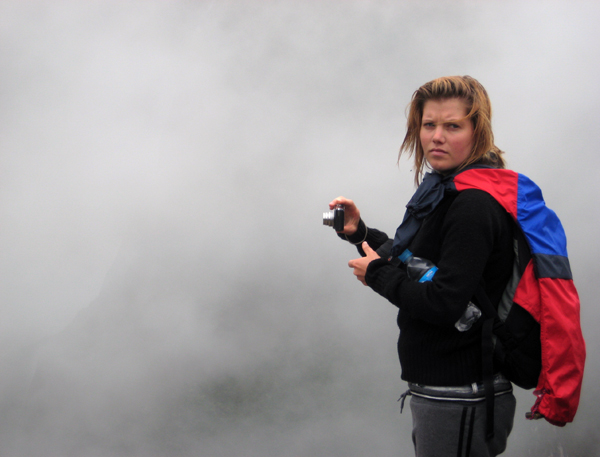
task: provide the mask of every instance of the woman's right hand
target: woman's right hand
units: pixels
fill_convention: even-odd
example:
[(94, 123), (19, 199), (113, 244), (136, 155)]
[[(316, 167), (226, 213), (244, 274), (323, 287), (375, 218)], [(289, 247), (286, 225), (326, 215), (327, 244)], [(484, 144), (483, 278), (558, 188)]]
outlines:
[(360, 218), (360, 212), (352, 200), (350, 200), (342, 196), (340, 196), (329, 203), (329, 207), (332, 211), (336, 205), (341, 204), (345, 206), (344, 217), (344, 229), (341, 233), (348, 235), (352, 235), (357, 231)]

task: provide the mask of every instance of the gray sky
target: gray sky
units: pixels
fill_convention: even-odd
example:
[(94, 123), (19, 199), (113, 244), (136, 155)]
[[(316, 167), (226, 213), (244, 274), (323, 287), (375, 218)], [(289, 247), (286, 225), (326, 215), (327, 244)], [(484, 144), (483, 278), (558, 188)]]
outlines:
[[(320, 223), (329, 200), (341, 194), (356, 200), (368, 224), (393, 234), (413, 189), (409, 163), (395, 164), (404, 131), (406, 106), (418, 85), (441, 75), (470, 74), (486, 87), (493, 101), (496, 144), (506, 152), (509, 167), (529, 176), (542, 187), (548, 205), (558, 213), (568, 234), (571, 264), (582, 301), (582, 320), (588, 347), (587, 387), (599, 369), (595, 361), (598, 282), (598, 211), (590, 207), (597, 200), (599, 180), (593, 175), (600, 161), (593, 147), (600, 94), (600, 6), (594, 2), (382, 1), (15, 2), (0, 2), (0, 272), (0, 332), (5, 354), (46, 338), (53, 342), (36, 357), (61, 372), (53, 356), (77, 367), (61, 350), (85, 339), (108, 361), (112, 345), (127, 345), (132, 387), (145, 371), (145, 349), (152, 347), (166, 359), (201, 360), (201, 370), (185, 376), (206, 388), (204, 380), (226, 375), (235, 380), (270, 364), (277, 365), (280, 382), (302, 382), (315, 388), (301, 391), (306, 407), (292, 402), (310, 420), (286, 435), (288, 448), (301, 455), (302, 443), (311, 439), (321, 455), (352, 455), (343, 444), (351, 431), (374, 425), (359, 441), (375, 455), (390, 455), (410, 433), (409, 415), (397, 416), (395, 400), (402, 389), (395, 353), (395, 310), (355, 281), (345, 263), (356, 254)], [(553, 449), (582, 441), (592, 411), (583, 407), (584, 418), (560, 431), (520, 420), (507, 455), (528, 455), (527, 431), (554, 436)], [(112, 365), (103, 386), (116, 392), (128, 391)], [(149, 426), (137, 428), (130, 455), (153, 455), (138, 446)], [(255, 455), (287, 455), (282, 451), (256, 442)], [(518, 398), (521, 417), (533, 398), (529, 392)], [(127, 334), (152, 342), (139, 351)], [(162, 383), (157, 382), (146, 395), (160, 397)], [(330, 376), (317, 381), (306, 373), (324, 371)], [(583, 405), (596, 392), (584, 389)], [(365, 399), (346, 407), (348, 397)], [(196, 445), (190, 437), (182, 454)], [(316, 438), (325, 423), (329, 430)]]

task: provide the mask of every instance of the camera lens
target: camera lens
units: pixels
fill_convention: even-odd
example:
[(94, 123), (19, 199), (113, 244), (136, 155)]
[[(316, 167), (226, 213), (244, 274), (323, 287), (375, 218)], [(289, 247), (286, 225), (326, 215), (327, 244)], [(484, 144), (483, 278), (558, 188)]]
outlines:
[(334, 220), (335, 216), (334, 215), (334, 211), (323, 212), (323, 225), (329, 226), (333, 226), (334, 224)]
[(345, 209), (344, 205), (337, 204), (334, 210), (323, 213), (323, 225), (330, 226), (334, 228), (337, 232), (341, 232), (344, 228), (345, 216)]

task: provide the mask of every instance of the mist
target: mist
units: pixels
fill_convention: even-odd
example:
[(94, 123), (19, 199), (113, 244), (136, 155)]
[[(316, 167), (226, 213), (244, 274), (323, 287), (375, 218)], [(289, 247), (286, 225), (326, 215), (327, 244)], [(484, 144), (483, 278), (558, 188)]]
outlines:
[(329, 201), (342, 194), (356, 201), (367, 224), (393, 234), (413, 191), (411, 164), (396, 157), (405, 132), (405, 110), (416, 87), (440, 75), (467, 74), (479, 79), (493, 99), (495, 143), (505, 152), (508, 165), (539, 183), (547, 203), (561, 217), (569, 242), (569, 258), (582, 304), (582, 322), (588, 356), (580, 409), (573, 423), (561, 428), (523, 418), (536, 398), (516, 387), (517, 415), (505, 456), (600, 456), (596, 380), (599, 373), (596, 297), (600, 296), (597, 198), (600, 182), (594, 175), (600, 163), (593, 140), (600, 96), (600, 5), (593, 2), (367, 1), (164, 1), (18, 2), (0, 2), (0, 390), (0, 456), (245, 456), (412, 456), (411, 417), (396, 401), (405, 390), (396, 353), (396, 308), (356, 281), (346, 263), (358, 254), (320, 222)]

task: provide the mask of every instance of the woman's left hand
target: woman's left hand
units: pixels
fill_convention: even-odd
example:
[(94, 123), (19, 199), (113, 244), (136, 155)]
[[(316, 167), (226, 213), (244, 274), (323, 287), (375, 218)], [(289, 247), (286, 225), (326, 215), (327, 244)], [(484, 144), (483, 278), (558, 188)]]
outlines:
[(367, 242), (363, 242), (362, 248), (366, 255), (362, 257), (348, 261), (348, 266), (354, 269), (353, 273), (362, 284), (366, 286), (365, 277), (367, 268), (370, 262), (381, 257), (372, 249), (371, 249)]

